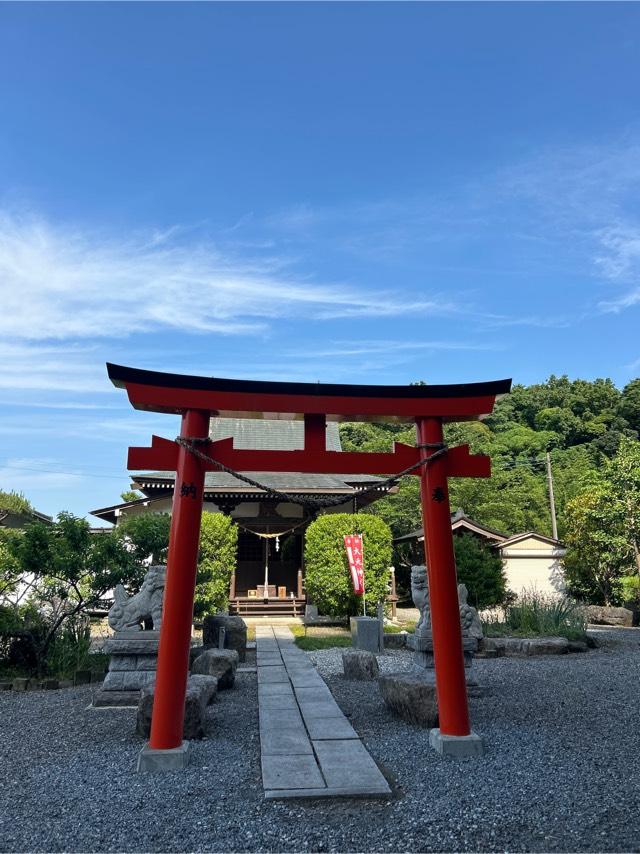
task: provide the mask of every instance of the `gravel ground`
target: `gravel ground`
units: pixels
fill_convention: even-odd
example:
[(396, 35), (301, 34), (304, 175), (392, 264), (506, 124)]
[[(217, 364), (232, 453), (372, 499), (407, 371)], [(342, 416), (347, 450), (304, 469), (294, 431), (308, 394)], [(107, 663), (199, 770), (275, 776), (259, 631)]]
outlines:
[[(0, 693), (0, 851), (632, 851), (640, 850), (640, 779), (635, 772), (640, 686), (640, 630), (604, 630), (596, 632), (603, 646), (586, 654), (533, 659), (480, 660), (473, 664), (485, 693), (470, 700), (474, 728), (486, 737), (489, 750), (483, 760), (444, 760), (428, 748), (428, 733), (392, 718), (382, 703), (376, 684), (348, 682), (342, 678), (340, 650), (310, 653), (338, 701), (395, 789), (393, 801), (266, 802), (262, 799), (255, 674), (239, 673), (236, 690), (223, 692), (211, 710), (210, 737), (193, 745), (192, 764), (186, 771), (165, 775), (135, 774), (136, 756), (143, 742), (134, 735), (134, 710), (86, 710), (92, 691), (88, 688), (22, 694)], [(382, 671), (407, 668), (410, 656), (402, 650), (380, 658)]]

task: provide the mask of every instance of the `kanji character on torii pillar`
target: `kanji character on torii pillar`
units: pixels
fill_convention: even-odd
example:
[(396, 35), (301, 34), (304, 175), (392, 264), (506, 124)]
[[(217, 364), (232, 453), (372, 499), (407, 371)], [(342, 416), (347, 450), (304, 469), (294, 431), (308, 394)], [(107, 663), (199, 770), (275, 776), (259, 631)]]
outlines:
[[(217, 469), (213, 460), (235, 471), (395, 475), (408, 469), (420, 478), (440, 729), (432, 734), (431, 743), (458, 756), (479, 753), (483, 741), (470, 730), (448, 491), (448, 477), (490, 477), (490, 457), (470, 454), (468, 446), (446, 448), (443, 441), (443, 422), (475, 419), (492, 412), (497, 397), (510, 391), (511, 380), (466, 384), (413, 386), (369, 386), (232, 380), (153, 372), (107, 364), (109, 377), (115, 385), (125, 389), (134, 408), (182, 415), (179, 443), (153, 436), (151, 448), (129, 448), (128, 469), (176, 471), (166, 582), (151, 735), (139, 759), (139, 768), (178, 767), (187, 763), (187, 749), (182, 734), (205, 471)], [(292, 451), (234, 449), (232, 439), (208, 442), (210, 417), (304, 419), (304, 449)], [(344, 421), (390, 421), (416, 424), (417, 447), (395, 444), (390, 453), (335, 452), (326, 450), (326, 419)]]

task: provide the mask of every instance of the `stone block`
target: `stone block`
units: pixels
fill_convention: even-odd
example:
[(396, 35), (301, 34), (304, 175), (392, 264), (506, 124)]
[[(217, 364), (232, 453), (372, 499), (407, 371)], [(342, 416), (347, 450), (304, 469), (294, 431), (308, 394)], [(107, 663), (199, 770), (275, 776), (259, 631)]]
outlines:
[(380, 677), (378, 684), (384, 701), (388, 708), (395, 714), (409, 722), (425, 728), (433, 728), (438, 722), (438, 715), (436, 689), (434, 682), (405, 673), (395, 673)]
[(91, 671), (91, 678), (90, 676), (91, 683), (103, 682), (107, 674), (103, 671)]
[[(185, 711), (183, 727), (183, 740), (202, 738), (205, 732), (206, 714), (206, 708), (209, 697), (209, 689), (206, 684), (188, 681), (185, 698)], [(155, 689), (155, 685), (141, 689), (138, 705), (136, 728), (136, 732), (140, 735), (148, 738), (150, 733)]]
[(77, 670), (74, 675), (74, 683), (76, 686), (90, 684), (92, 675), (90, 670)]
[(627, 608), (617, 607), (611, 607), (590, 605), (585, 608), (587, 620), (591, 623), (625, 627), (633, 627), (633, 612)]
[(181, 770), (188, 766), (189, 758), (189, 742), (184, 742), (179, 748), (159, 750), (150, 748), (149, 745), (145, 745), (139, 754), (137, 766), (137, 771), (142, 772), (159, 772)]
[(441, 734), (439, 729), (435, 728), (430, 731), (429, 740), (430, 746), (435, 750), (442, 755), (454, 758), (460, 758), (479, 757), (483, 756), (485, 751), (484, 740), (481, 736), (473, 732), (466, 736), (451, 736)]
[(196, 686), (201, 686), (206, 696), (206, 704), (211, 705), (216, 700), (218, 688), (218, 679), (213, 676), (198, 674), (189, 675), (189, 683)]
[(569, 644), (567, 639), (562, 637), (541, 637), (539, 638), (525, 639), (522, 643), (522, 650), (524, 654), (529, 656), (536, 655), (549, 655), (566, 654), (569, 649)]
[(139, 671), (151, 671), (155, 672), (157, 669), (157, 655), (151, 654), (153, 655), (138, 655), (136, 658), (136, 664), (135, 669)]
[(379, 666), (375, 655), (371, 652), (359, 649), (347, 649), (342, 651), (342, 660), (345, 679), (358, 680), (373, 680), (378, 678), (379, 672)]
[(134, 655), (130, 655), (112, 654), (109, 662), (108, 669), (109, 672), (116, 671), (131, 671), (136, 670), (137, 666), (138, 656)]
[(365, 650), (377, 654), (382, 653), (384, 650), (380, 648), (380, 621), (374, 617), (350, 617), (350, 623), (352, 639), (352, 644), (355, 649)]
[(264, 790), (319, 789), (325, 788), (325, 783), (313, 755), (306, 754), (282, 755), (262, 755), (262, 773)]
[(15, 678), (12, 683), (12, 691), (23, 692), (32, 689), (36, 681), (28, 678), (19, 677), (21, 678)]
[(400, 649), (406, 647), (408, 634), (407, 632), (403, 631), (402, 632), (384, 633), (384, 643), (385, 649)]
[(92, 704), (95, 708), (111, 707), (113, 706), (120, 707), (136, 707), (138, 703), (140, 691), (106, 691), (100, 689), (94, 693)]
[(190, 647), (189, 658), (189, 666), (191, 670), (191, 668), (196, 658), (204, 652), (204, 646), (200, 645)]
[(374, 761), (360, 740), (356, 739), (338, 739), (330, 740), (314, 741), (314, 749), (317, 755), (320, 767), (328, 788), (340, 789), (359, 788), (376, 791), (382, 794), (389, 794), (390, 790), (387, 782)]
[(568, 640), (568, 652), (573, 653), (580, 653), (588, 651), (588, 646), (587, 642), (583, 641), (575, 640)]
[(42, 681), (41, 686), (44, 690), (55, 690), (59, 688), (61, 683), (56, 679), (46, 679)]
[(73, 680), (65, 679), (63, 680), (59, 680), (58, 685), (59, 689), (64, 689), (73, 687)]
[(203, 644), (205, 648), (217, 648), (219, 644), (220, 629), (225, 628), (224, 648), (238, 651), (239, 662), (245, 662), (246, 658), (247, 634), (247, 627), (242, 617), (223, 614), (205, 616), (203, 623)]
[(12, 681), (0, 681), (0, 691), (8, 691), (12, 689)]
[(231, 689), (234, 685), (236, 671), (239, 659), (239, 653), (235, 650), (231, 650), (207, 649), (194, 660), (192, 667), (192, 673), (197, 674), (215, 676), (218, 680), (218, 690)]

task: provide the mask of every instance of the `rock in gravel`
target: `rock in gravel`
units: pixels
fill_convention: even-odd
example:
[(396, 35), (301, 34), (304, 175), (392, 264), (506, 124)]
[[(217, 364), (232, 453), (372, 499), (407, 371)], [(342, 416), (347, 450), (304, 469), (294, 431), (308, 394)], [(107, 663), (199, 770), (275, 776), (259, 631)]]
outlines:
[(438, 714), (435, 684), (407, 673), (396, 673), (381, 676), (378, 683), (384, 702), (392, 712), (407, 721), (422, 727), (429, 728), (438, 726)]
[(585, 608), (587, 618), (590, 623), (627, 627), (632, 627), (633, 623), (633, 611), (622, 607), (611, 607), (590, 605)]
[(239, 659), (239, 653), (235, 650), (228, 650), (210, 649), (204, 651), (201, 655), (196, 658), (192, 666), (192, 673), (206, 675), (215, 676), (218, 680), (218, 690), (223, 690), (233, 688), (235, 680), (236, 671)]
[(375, 654), (365, 650), (347, 649), (342, 652), (342, 656), (344, 675), (346, 679), (361, 680), (373, 680), (379, 677), (379, 666)]
[(524, 655), (551, 655), (564, 654), (569, 651), (569, 643), (567, 639), (562, 637), (540, 637), (542, 638), (525, 639), (521, 642)]
[[(183, 729), (183, 740), (201, 739), (205, 733), (206, 707), (215, 695), (217, 688), (217, 681), (214, 677), (198, 676), (189, 678), (187, 685), (185, 700), (185, 711)], [(155, 689), (155, 685), (141, 689), (137, 713), (136, 732), (147, 739), (150, 735)]]
[(588, 649), (588, 643), (584, 641), (574, 640), (570, 640), (568, 643), (568, 651), (571, 653), (577, 653), (586, 652)]
[(206, 616), (203, 622), (203, 643), (205, 648), (219, 647), (220, 628), (225, 628), (225, 635), (224, 648), (238, 651), (239, 662), (245, 662), (246, 658), (247, 636), (247, 627), (243, 619), (239, 616), (234, 616), (223, 614)]

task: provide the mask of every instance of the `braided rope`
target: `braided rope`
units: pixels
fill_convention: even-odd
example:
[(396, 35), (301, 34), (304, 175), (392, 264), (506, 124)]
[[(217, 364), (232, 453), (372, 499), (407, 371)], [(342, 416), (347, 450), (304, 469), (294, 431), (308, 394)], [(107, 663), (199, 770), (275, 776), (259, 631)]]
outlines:
[[(323, 498), (304, 498), (281, 491), (260, 482), (230, 468), (199, 449), (196, 445), (206, 445), (210, 443), (210, 439), (189, 439), (182, 437), (176, 437), (175, 442), (186, 449), (203, 462), (210, 463), (242, 482), (257, 488), (274, 497), (286, 502), (317, 509), (338, 506), (349, 500), (351, 496), (342, 495)], [(430, 457), (425, 457), (398, 473), (390, 477), (355, 492), (353, 497), (357, 498), (374, 491), (387, 490), (398, 483), (403, 478), (422, 466), (427, 465), (448, 451), (448, 446), (442, 443), (425, 443), (415, 446), (420, 449), (436, 449)]]

